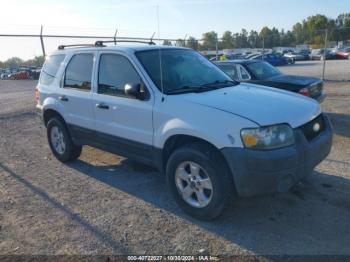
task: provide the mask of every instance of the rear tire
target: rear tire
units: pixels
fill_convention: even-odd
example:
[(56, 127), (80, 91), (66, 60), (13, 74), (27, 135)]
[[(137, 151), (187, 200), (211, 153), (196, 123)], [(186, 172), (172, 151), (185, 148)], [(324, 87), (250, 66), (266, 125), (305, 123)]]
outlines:
[(173, 196), (178, 204), (185, 212), (194, 217), (201, 220), (211, 220), (216, 218), (221, 215), (234, 195), (234, 185), (230, 170), (223, 158), (217, 151), (205, 145), (199, 143), (195, 143), (180, 148), (174, 151), (169, 158), (166, 168), (166, 173), (168, 185)]
[(53, 117), (48, 121), (47, 128), (47, 136), (49, 144), (53, 154), (59, 161), (64, 162), (72, 161), (78, 159), (82, 151), (82, 146), (78, 146), (74, 144), (71, 138), (64, 122), (60, 118)]

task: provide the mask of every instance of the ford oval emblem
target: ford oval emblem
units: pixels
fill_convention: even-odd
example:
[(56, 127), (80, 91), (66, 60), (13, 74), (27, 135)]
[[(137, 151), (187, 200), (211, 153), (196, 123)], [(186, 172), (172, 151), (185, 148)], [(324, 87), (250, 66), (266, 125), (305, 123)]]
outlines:
[(320, 129), (320, 124), (319, 123), (315, 123), (313, 126), (313, 130), (314, 132), (318, 132)]

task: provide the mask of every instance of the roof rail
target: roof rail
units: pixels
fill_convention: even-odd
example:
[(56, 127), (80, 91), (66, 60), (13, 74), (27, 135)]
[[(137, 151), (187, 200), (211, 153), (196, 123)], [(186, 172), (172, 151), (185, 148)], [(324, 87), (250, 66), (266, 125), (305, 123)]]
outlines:
[(98, 41), (95, 42), (95, 46), (99, 46), (101, 47), (105, 46), (102, 44), (107, 43), (118, 43), (122, 42), (127, 43), (142, 43), (152, 45), (156, 45), (152, 40), (152, 39), (149, 41), (133, 40), (115, 40)]
[(95, 44), (81, 44), (63, 45), (59, 45), (58, 48), (59, 50), (63, 50), (68, 47), (103, 47), (105, 46), (104, 43), (116, 43), (120, 42), (131, 43), (142, 43), (152, 45), (156, 45), (151, 39), (150, 41), (132, 40), (116, 40), (118, 41), (112, 40), (100, 41), (96, 41)]
[(62, 50), (68, 47), (93, 47), (96, 45), (92, 44), (73, 44), (71, 45), (59, 45), (58, 48), (60, 50)]

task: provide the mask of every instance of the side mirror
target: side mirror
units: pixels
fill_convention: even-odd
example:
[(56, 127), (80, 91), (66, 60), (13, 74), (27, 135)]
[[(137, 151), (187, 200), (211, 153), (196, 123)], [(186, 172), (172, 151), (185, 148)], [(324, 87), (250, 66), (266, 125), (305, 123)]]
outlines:
[(144, 100), (146, 97), (146, 93), (145, 88), (143, 83), (140, 83), (134, 84), (129, 83), (124, 86), (124, 91), (127, 96), (135, 98), (140, 100)]

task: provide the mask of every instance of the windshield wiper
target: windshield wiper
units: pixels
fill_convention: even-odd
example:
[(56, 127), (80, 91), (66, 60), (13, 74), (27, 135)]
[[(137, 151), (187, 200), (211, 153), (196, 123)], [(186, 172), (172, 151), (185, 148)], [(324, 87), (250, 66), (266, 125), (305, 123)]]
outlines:
[(167, 94), (175, 94), (184, 93), (197, 92), (201, 92), (204, 90), (202, 89), (207, 89), (207, 87), (200, 85), (186, 85), (179, 88), (170, 90), (167, 91)]
[(225, 84), (230, 84), (230, 86), (237, 85), (239, 84), (239, 82), (232, 80), (216, 80), (216, 81), (202, 85), (205, 86), (215, 86)]
[[(211, 83), (200, 85), (186, 85), (176, 89), (174, 89), (167, 91), (167, 94), (171, 94), (188, 93), (192, 93), (190, 92), (197, 93), (204, 92), (218, 89), (222, 88), (239, 84), (238, 82), (231, 80), (218, 80), (216, 81)], [(223, 84), (230, 84), (228, 85), (224, 85), (223, 87)]]

